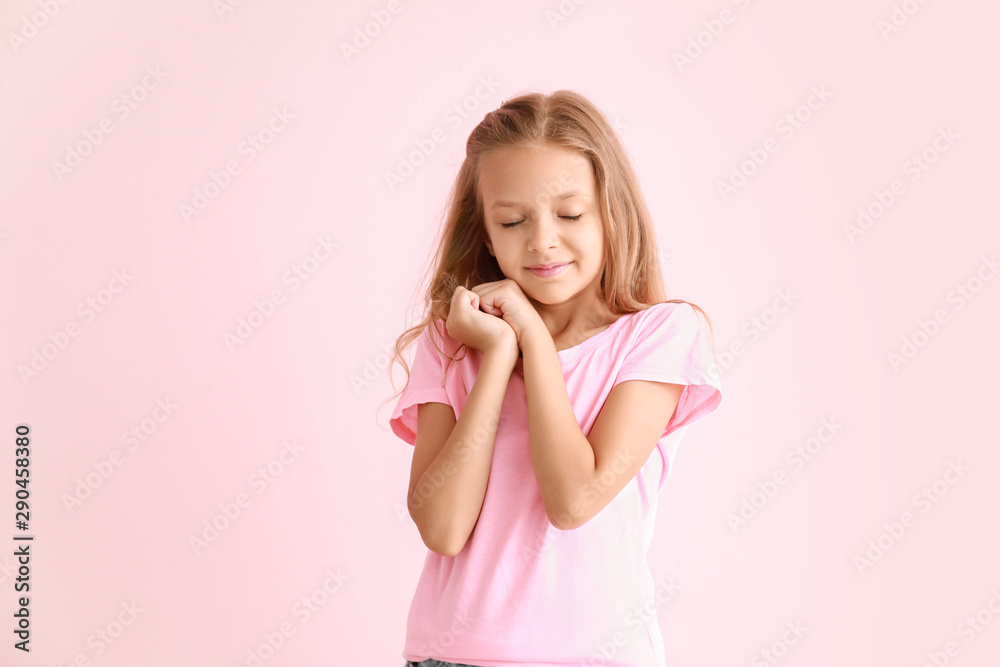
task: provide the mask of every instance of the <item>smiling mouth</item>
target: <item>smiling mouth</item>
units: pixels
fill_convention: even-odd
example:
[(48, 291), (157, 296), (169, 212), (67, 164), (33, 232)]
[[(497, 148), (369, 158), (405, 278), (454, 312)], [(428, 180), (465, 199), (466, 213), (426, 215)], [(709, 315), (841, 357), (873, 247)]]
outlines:
[(528, 267), (528, 270), (538, 277), (549, 277), (557, 275), (563, 271), (571, 263), (568, 262), (564, 263), (555, 263), (547, 265), (537, 265), (532, 267)]

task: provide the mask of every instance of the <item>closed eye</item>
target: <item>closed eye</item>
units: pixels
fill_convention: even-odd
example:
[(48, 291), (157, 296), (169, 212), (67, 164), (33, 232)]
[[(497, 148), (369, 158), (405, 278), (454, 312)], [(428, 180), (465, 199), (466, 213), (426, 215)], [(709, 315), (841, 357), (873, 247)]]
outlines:
[[(524, 221), (517, 221), (506, 223), (501, 223), (501, 227), (506, 228), (514, 227)], [(560, 216), (561, 218), (573, 221), (577, 221), (583, 216), (581, 214), (574, 216)]]

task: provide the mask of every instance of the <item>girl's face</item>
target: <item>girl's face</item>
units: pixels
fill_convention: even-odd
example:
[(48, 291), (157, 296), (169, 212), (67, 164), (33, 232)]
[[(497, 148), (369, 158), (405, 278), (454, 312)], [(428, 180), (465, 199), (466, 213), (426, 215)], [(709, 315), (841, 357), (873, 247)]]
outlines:
[[(513, 147), (491, 152), (481, 159), (479, 184), (488, 238), (486, 245), (506, 277), (516, 282), (527, 297), (541, 304), (552, 305), (564, 303), (582, 294), (588, 299), (597, 297), (604, 260), (604, 234), (594, 173), (589, 161), (576, 151), (547, 144), (543, 148)], [(542, 270), (543, 265), (560, 265), (553, 270)]]

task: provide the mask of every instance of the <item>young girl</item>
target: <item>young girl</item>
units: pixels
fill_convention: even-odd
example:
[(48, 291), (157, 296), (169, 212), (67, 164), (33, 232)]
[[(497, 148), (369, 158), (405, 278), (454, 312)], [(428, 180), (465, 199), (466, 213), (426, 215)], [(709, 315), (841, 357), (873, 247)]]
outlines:
[(602, 113), (580, 94), (563, 90), (549, 95), (527, 94), (505, 102), (472, 130), (455, 186), (426, 299), (427, 317), (396, 341), (396, 359), (410, 340), (418, 339), (412, 369), (389, 423), (395, 434), (414, 447), (407, 508), (429, 550), (409, 612), (403, 656), (407, 667), (436, 667), (453, 663), (478, 667), (614, 665), (620, 667), (658, 667), (666, 664), (656, 611), (674, 590), (653, 579), (646, 558), (655, 521), (657, 499), (685, 428), (715, 410), (722, 400), (711, 343), (696, 306), (681, 300), (666, 300), (652, 221), (625, 149)]

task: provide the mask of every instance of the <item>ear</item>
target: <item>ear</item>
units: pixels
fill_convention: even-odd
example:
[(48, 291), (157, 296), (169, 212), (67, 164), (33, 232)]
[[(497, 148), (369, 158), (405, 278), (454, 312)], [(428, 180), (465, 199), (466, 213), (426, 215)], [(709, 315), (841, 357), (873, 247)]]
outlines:
[(486, 240), (485, 238), (485, 244), (490, 254), (495, 257), (496, 256), (494, 250), (492, 242), (488, 237)]

